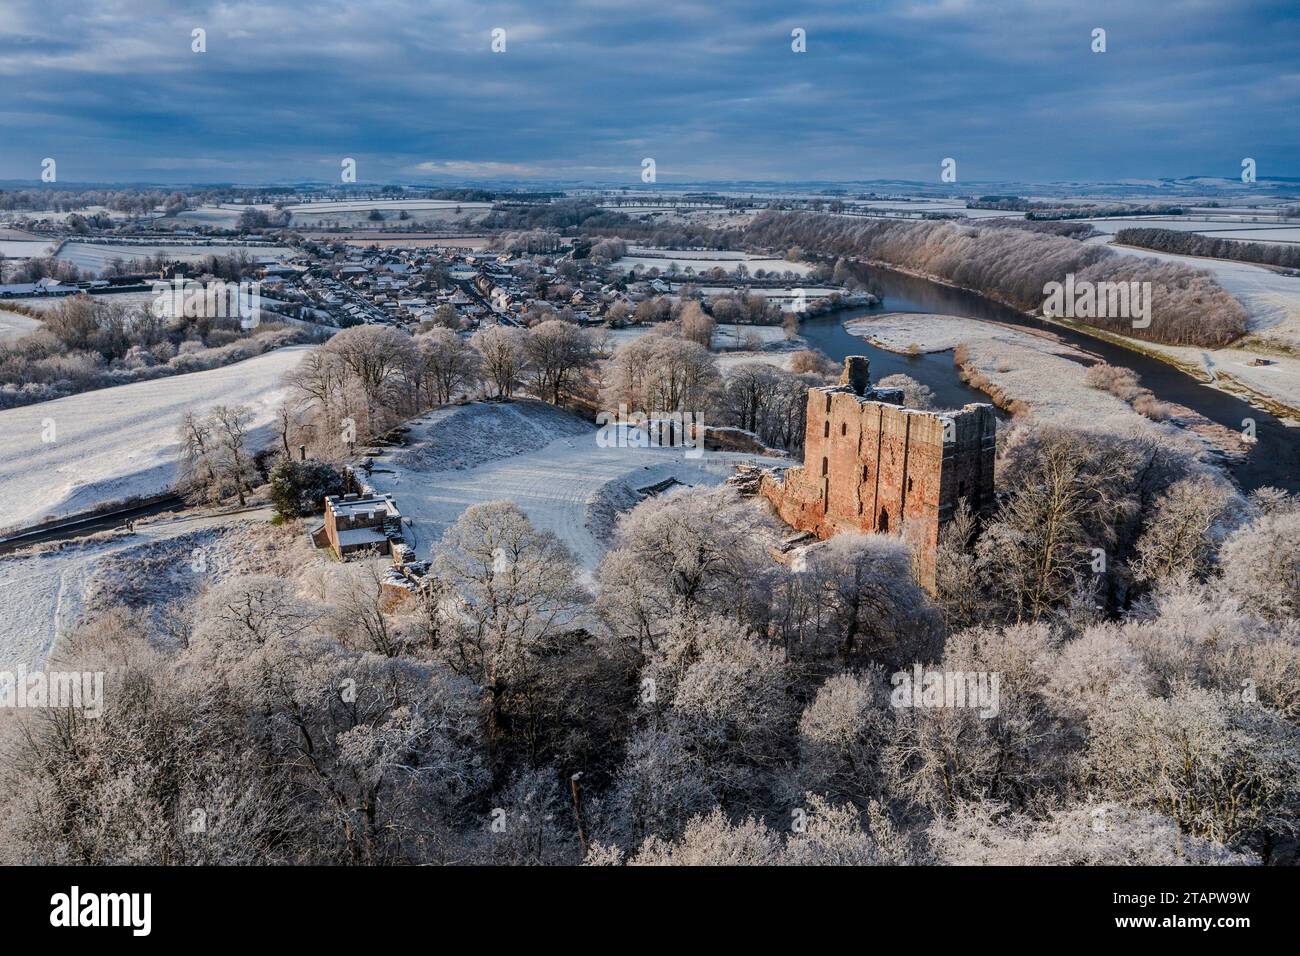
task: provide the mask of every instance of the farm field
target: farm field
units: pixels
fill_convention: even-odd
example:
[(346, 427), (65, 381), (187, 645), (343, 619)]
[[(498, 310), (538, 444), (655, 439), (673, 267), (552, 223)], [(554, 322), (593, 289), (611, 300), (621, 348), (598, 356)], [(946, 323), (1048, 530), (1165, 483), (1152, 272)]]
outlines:
[[(5, 614), (0, 616), (0, 669), (41, 668), (60, 637), (76, 625), (87, 605), (87, 597), (97, 569), (105, 562), (138, 550), (145, 554), (156, 553), (159, 547), (181, 536), (271, 517), (269, 508), (232, 515), (190, 515), (144, 519), (137, 523), (134, 533), (76, 543), (63, 549), (0, 557), (0, 589), (5, 595)], [(189, 568), (181, 564), (180, 573)]]
[(1124, 218), (1102, 217), (1080, 220), (1089, 223), (1100, 233), (1113, 234), (1123, 229), (1138, 228), (1161, 229), (1190, 232), (1225, 238), (1247, 238), (1256, 241), (1300, 241), (1300, 225), (1280, 223), (1272, 216), (1229, 216), (1223, 215), (1212, 218), (1197, 218), (1184, 216), (1166, 217), (1128, 217)]
[(56, 242), (46, 239), (0, 239), (0, 255), (9, 260), (33, 258), (48, 255), (50, 250), (55, 246)]
[(0, 485), (6, 492), (0, 511), (0, 530), (26, 527), (48, 518), (71, 515), (130, 498), (164, 493), (174, 483), (178, 442), (175, 434), (183, 413), (190, 408), (201, 411), (219, 403), (249, 405), (254, 415), (249, 444), (262, 448), (272, 440), (272, 418), (283, 393), (280, 383), (283, 374), (295, 366), (310, 346), (292, 346), (226, 367), (87, 392), (54, 401), (0, 411)]
[(1113, 250), (1122, 254), (1175, 262), (1211, 272), (1221, 286), (1240, 300), (1246, 309), (1250, 332), (1280, 341), (1294, 348), (1300, 348), (1300, 277), (1290, 276), (1266, 267), (1248, 263), (1186, 256), (1112, 244), (1111, 237), (1095, 237), (1091, 242), (1110, 243)]
[(242, 252), (252, 257), (268, 257), (284, 259), (294, 255), (293, 250), (285, 246), (264, 246), (199, 244), (137, 244), (85, 243), (66, 243), (56, 258), (70, 262), (86, 272), (100, 274), (114, 258), (126, 261), (159, 255), (183, 261), (196, 261), (211, 255), (228, 255), (238, 252)]
[[(371, 200), (307, 203), (284, 207), (292, 214), (292, 226), (299, 228), (319, 227), (327, 224), (348, 227), (374, 227), (381, 224), (369, 219), (371, 211), (378, 210), (384, 217), (384, 222), (389, 223), (478, 218), (491, 210), (491, 202), (458, 202), (451, 200), (413, 200)], [(409, 216), (408, 220), (399, 219), (403, 211)]]
[(811, 272), (812, 266), (806, 263), (788, 261), (784, 259), (761, 257), (742, 252), (707, 250), (672, 250), (629, 247), (628, 254), (612, 263), (613, 267), (624, 270), (658, 268), (663, 272), (674, 262), (683, 269), (692, 268), (696, 274), (719, 267), (728, 272), (734, 272), (737, 266), (743, 263), (751, 274), (760, 269), (770, 272), (782, 273), (789, 271), (801, 276)]
[(471, 236), (447, 238), (416, 235), (411, 236), (395, 235), (384, 233), (305, 233), (304, 238), (321, 242), (339, 242), (362, 248), (372, 246), (380, 248), (466, 248), (478, 250), (486, 247), (489, 241), (485, 236)]
[(7, 344), (38, 329), (41, 325), (41, 320), (0, 308), (0, 344)]

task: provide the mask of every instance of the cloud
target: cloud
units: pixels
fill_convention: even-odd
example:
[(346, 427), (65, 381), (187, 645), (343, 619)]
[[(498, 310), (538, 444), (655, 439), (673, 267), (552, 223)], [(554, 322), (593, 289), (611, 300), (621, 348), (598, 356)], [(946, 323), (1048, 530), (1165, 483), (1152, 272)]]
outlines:
[[(1300, 15), (1289, 0), (1169, 0), (1150, 10), (1123, 0), (1080, 5), (1066, 0), (887, 0), (869, 5), (812, 0), (795, 7), (772, 0), (718, 0), (714, 2), (575, 0), (559, 12), (530, 3), (409, 0), (206, 3), (8, 0), (0, 31), (0, 82), (5, 88), (5, 135), (0, 141), (0, 178), (35, 178), (42, 156), (59, 157), (61, 178), (100, 181), (240, 175), (251, 181), (319, 177), (343, 156), (356, 156), (366, 180), (599, 178), (636, 183), (643, 156), (656, 158), (662, 182), (688, 178), (783, 179), (937, 178), (940, 158), (956, 156), (964, 178), (1024, 180), (1151, 177), (1235, 171), (1242, 155), (1253, 155), (1275, 175), (1300, 175), (1300, 134), (1294, 121), (1300, 92), (1293, 51), (1300, 45)], [(1107, 29), (1107, 53), (1089, 51), (1090, 31)], [(790, 30), (807, 30), (807, 53), (791, 52)], [(207, 53), (190, 52), (193, 28), (207, 30)], [(491, 52), (491, 29), (507, 30), (507, 52)]]

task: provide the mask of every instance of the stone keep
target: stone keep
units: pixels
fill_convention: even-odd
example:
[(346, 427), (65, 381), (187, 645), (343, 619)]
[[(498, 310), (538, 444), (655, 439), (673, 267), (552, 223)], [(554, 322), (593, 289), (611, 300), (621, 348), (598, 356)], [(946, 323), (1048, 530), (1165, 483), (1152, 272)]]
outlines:
[(902, 407), (902, 390), (873, 388), (869, 380), (869, 360), (864, 356), (847, 357), (839, 385), (809, 389), (804, 465), (765, 476), (760, 489), (790, 526), (827, 538), (841, 530), (901, 534), (912, 546), (919, 580), (931, 591), (935, 583), (935, 555), (941, 527), (950, 520), (959, 502), (965, 499), (976, 514), (987, 515), (994, 505), (994, 470), (996, 422), (991, 404), (968, 404), (958, 412), (938, 413)]

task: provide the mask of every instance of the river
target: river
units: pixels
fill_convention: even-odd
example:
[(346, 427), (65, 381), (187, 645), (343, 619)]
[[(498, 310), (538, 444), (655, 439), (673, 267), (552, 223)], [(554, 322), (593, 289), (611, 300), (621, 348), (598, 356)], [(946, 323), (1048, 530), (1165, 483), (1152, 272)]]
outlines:
[(857, 309), (805, 320), (800, 333), (813, 346), (837, 362), (852, 353), (870, 356), (873, 381), (893, 373), (904, 373), (933, 389), (938, 406), (955, 408), (972, 401), (988, 401), (987, 396), (959, 382), (950, 351), (913, 357), (876, 348), (864, 338), (847, 333), (842, 325), (850, 319), (884, 311), (944, 314), (1050, 331), (1064, 341), (1093, 353), (1111, 364), (1131, 368), (1159, 399), (1186, 406), (1213, 421), (1240, 433), (1246, 419), (1254, 419), (1256, 440), (1245, 459), (1228, 466), (1245, 492), (1269, 485), (1300, 494), (1300, 429), (1286, 427), (1279, 419), (1235, 396), (1203, 384), (1172, 365), (1112, 343), (1042, 321), (973, 293), (885, 269), (873, 268), (865, 273), (884, 294), (884, 305), (873, 309)]

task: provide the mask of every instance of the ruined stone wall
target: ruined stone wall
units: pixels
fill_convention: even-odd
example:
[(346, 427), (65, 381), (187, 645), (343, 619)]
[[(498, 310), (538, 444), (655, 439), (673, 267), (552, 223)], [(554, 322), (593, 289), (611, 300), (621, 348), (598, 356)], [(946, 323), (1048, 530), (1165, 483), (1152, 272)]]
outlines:
[(973, 404), (947, 415), (899, 407), (877, 397), (895, 397), (864, 388), (860, 396), (852, 384), (809, 390), (804, 466), (787, 470), (782, 478), (767, 477), (760, 488), (788, 524), (826, 538), (843, 529), (904, 535), (914, 548), (920, 580), (929, 588), (934, 585), (934, 554), (941, 526), (949, 520), (960, 499), (966, 499), (976, 512), (987, 513), (994, 503), (994, 461), (996, 425), (991, 405)]

